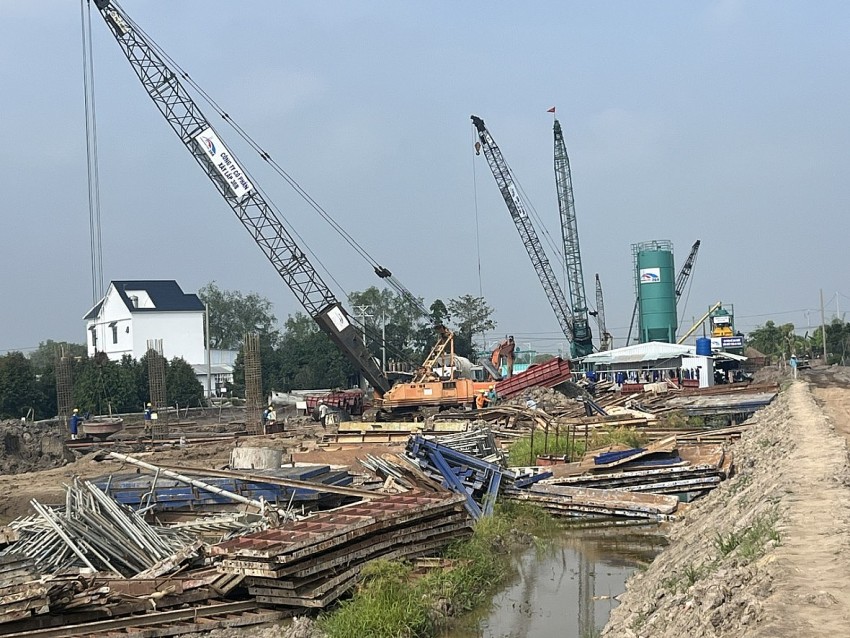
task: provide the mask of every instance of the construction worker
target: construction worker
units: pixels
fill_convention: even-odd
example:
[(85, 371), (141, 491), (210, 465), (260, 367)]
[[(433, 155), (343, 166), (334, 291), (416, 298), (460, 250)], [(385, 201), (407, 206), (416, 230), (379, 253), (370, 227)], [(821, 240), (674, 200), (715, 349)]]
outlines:
[(273, 405), (269, 405), (267, 409), (263, 413), (263, 423), (264, 427), (272, 425), (276, 422), (276, 412)]
[(491, 384), (487, 393), (487, 399), (488, 405), (492, 406), (496, 404), (498, 398), (495, 386)]
[(82, 416), (79, 415), (79, 410), (75, 407), (69, 420), (69, 427), (71, 435), (71, 440), (76, 440), (78, 433), (78, 429), (80, 425), (84, 420)]
[(152, 431), (152, 420), (154, 419), (155, 411), (152, 406), (151, 402), (148, 402), (144, 411), (144, 431), (146, 435)]
[(482, 389), (476, 398), (475, 403), (477, 409), (481, 410), (488, 406), (487, 405), (488, 401), (487, 396), (487, 391)]
[(320, 423), (324, 427), (326, 424), (326, 417), (330, 409), (328, 405), (322, 400), (320, 400), (317, 409)]

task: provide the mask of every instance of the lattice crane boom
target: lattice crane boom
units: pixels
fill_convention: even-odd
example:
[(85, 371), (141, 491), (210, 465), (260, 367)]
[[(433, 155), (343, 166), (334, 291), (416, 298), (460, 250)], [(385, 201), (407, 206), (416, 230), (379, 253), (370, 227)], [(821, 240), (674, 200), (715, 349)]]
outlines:
[(603, 292), (600, 278), (597, 272), (595, 276), (596, 288), (596, 317), (600, 333), (600, 351), (606, 351), (611, 349), (613, 339), (611, 334), (607, 331), (604, 307), (604, 303)]
[(554, 165), (566, 271), (570, 295), (570, 305), (572, 309), (572, 325), (574, 337), (571, 347), (573, 357), (581, 357), (593, 353), (592, 336), (589, 323), (577, 224), (569, 159), (560, 124), (556, 117), (554, 121)]
[(678, 274), (675, 285), (675, 294), (677, 303), (683, 292), (689, 278), (697, 257), (701, 241), (697, 240), (692, 246), (691, 250), (679, 273)]
[(177, 75), (165, 62), (148, 40), (121, 8), (109, 0), (95, 0), (96, 6), (147, 92), (168, 123), (217, 189), (307, 312), (381, 395), (390, 389), (391, 384), (367, 349), (358, 330), (353, 324), (347, 312), (320, 276), (267, 201), (241, 168), (235, 157), (223, 144), (213, 128), (179, 80)]
[(498, 146), (487, 129), (482, 118), (473, 115), (471, 118), (477, 131), (482, 149), (514, 223), (519, 233), (548, 299), (564, 334), (571, 344), (574, 340), (572, 314), (537, 234), (526, 211), (510, 170)]

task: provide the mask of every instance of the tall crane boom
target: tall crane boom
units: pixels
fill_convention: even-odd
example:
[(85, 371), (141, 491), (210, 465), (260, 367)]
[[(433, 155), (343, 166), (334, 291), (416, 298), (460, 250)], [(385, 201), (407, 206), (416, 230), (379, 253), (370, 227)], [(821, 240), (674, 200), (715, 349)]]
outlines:
[(589, 323), (576, 216), (569, 158), (567, 152), (560, 123), (556, 118), (554, 122), (554, 165), (566, 271), (570, 295), (570, 305), (572, 309), (572, 326), (574, 337), (571, 347), (573, 357), (581, 357), (593, 353), (592, 336)]
[(575, 340), (572, 323), (572, 314), (531, 221), (528, 216), (513, 177), (500, 151), (481, 118), (473, 115), (471, 119), (477, 131), (484, 154), (517, 229), (562, 330), (570, 344)]
[(696, 260), (701, 241), (697, 240), (692, 246), (691, 250), (677, 277), (675, 285), (675, 294), (677, 303), (684, 290)]
[(600, 332), (600, 351), (606, 351), (611, 349), (613, 340), (612, 336), (607, 330), (605, 317), (603, 291), (600, 278), (597, 272), (595, 276), (596, 288), (596, 317)]
[(223, 144), (213, 128), (172, 71), (145, 36), (119, 7), (108, 0), (95, 0), (96, 6), (150, 97), (184, 145), (200, 166), (308, 313), (380, 394), (387, 392), (391, 384), (367, 349), (357, 328), (353, 325), (347, 312), (314, 268), (264, 197), (240, 167), (235, 157)]

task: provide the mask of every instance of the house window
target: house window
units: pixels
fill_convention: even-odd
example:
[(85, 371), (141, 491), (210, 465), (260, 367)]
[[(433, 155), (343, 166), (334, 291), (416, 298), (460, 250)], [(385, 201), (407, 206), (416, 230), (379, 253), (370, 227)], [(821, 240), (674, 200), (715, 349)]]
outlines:
[(97, 345), (97, 341), (96, 328), (97, 327), (93, 326), (90, 328), (91, 336), (91, 340), (92, 346), (96, 351)]
[(118, 335), (117, 322), (113, 322), (109, 324), (112, 330), (112, 343), (117, 345), (118, 341)]

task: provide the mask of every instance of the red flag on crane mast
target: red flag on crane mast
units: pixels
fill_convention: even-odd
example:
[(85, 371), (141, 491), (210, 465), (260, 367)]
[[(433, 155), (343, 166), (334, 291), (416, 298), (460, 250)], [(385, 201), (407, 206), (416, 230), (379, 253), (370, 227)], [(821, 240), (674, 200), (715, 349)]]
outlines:
[(554, 113), (556, 112), (556, 108), (554, 106), (547, 110), (548, 113)]

